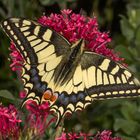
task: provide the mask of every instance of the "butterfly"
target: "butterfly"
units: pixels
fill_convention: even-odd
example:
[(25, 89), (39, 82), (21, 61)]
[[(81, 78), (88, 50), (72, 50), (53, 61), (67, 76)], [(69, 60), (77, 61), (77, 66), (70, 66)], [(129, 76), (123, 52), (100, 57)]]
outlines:
[(78, 110), (83, 110), (87, 105), (91, 104), (94, 100), (124, 97), (140, 96), (140, 83), (127, 68), (120, 64), (102, 55), (89, 51), (85, 49), (85, 41), (81, 39), (72, 44), (64, 37), (60, 34), (48, 27), (41, 25), (37, 22), (22, 18), (8, 18), (1, 23), (1, 26), (9, 37), (14, 43), (17, 49), (20, 53), (24, 59), (24, 63), (22, 69), (21, 79), (23, 80), (24, 88), (26, 90), (27, 94), (23, 104), (30, 100), (34, 100), (37, 104), (41, 104), (42, 102), (47, 101), (50, 103), (50, 109), (57, 113), (58, 118), (56, 124), (58, 125), (61, 119), (68, 113), (72, 113)]

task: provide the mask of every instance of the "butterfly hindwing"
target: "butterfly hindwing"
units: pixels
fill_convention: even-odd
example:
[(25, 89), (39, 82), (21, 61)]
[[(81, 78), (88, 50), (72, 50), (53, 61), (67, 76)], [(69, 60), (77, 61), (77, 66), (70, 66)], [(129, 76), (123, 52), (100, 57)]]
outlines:
[[(97, 99), (118, 97), (118, 96), (122, 97), (129, 96), (138, 96), (140, 92), (139, 87), (140, 89), (140, 83), (131, 73), (128, 69), (118, 63), (115, 62), (103, 56), (90, 52), (86, 52), (83, 54), (82, 61), (82, 69), (87, 71), (88, 75), (88, 79), (90, 79), (88, 86), (90, 87), (86, 87), (88, 94), (95, 98), (96, 97)], [(86, 63), (84, 63), (84, 60), (86, 60)]]
[(105, 99), (121, 97), (129, 97), (140, 96), (140, 82), (123, 66), (101, 55), (96, 54), (96, 53), (85, 51), (82, 56), (81, 59), (76, 67), (75, 71), (71, 79), (68, 80), (63, 86), (59, 86), (58, 89), (59, 94), (60, 92), (58, 99), (52, 107), (52, 110), (56, 110), (58, 115), (58, 118), (61, 119), (66, 113), (70, 113), (74, 112), (78, 110), (82, 110), (94, 100), (101, 99)]

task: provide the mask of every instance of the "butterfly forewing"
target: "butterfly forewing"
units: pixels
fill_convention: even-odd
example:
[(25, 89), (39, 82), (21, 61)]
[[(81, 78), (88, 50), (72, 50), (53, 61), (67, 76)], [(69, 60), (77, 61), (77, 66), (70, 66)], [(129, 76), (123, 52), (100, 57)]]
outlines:
[(54, 78), (56, 79), (61, 69), (59, 68), (58, 67), (59, 63), (64, 63), (65, 57), (69, 56), (70, 50), (70, 43), (64, 38), (62, 36), (51, 29), (47, 27), (42, 26), (36, 22), (25, 19), (14, 18), (10, 18), (4, 21), (3, 21), (1, 25), (4, 29), (6, 33), (15, 44), (17, 48), (23, 57), (25, 61), (22, 70), (22, 79), (24, 83), (25, 90), (28, 92), (26, 100), (29, 99), (34, 99), (38, 104), (39, 102), (40, 104), (43, 93), (43, 92), (48, 89), (46, 88), (53, 89), (54, 85)]

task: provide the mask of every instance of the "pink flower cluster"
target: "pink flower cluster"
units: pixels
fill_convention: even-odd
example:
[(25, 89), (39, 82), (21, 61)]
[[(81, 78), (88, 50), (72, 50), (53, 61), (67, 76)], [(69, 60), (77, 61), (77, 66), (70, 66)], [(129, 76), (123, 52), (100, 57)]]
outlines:
[[(44, 136), (45, 132), (50, 125), (50, 124), (56, 120), (56, 118), (52, 117), (53, 118), (48, 117), (50, 113), (49, 108), (49, 104), (46, 102), (39, 106), (35, 102), (31, 101), (30, 101), (26, 103), (26, 108), (29, 112), (27, 115), (27, 116), (24, 114), (25, 119), (26, 117), (28, 118), (24, 120), (26, 121), (24, 122), (23, 120), (24, 125), (23, 130), (21, 126), (20, 128), (20, 123), (22, 122), (19, 118), (19, 113), (18, 113), (16, 108), (12, 105), (8, 106), (10, 107), (5, 107), (1, 105), (0, 106), (0, 139), (9, 139), (16, 140), (20, 138), (26, 138), (26, 136), (30, 135), (30, 137), (32, 137), (40, 139)], [(63, 132), (60, 137), (55, 139), (56, 140), (74, 140), (78, 139), (89, 140), (121, 140), (121, 138), (115, 137), (114, 138), (111, 136), (113, 132), (104, 130), (103, 132), (99, 132), (95, 135), (93, 135), (86, 133), (73, 133), (75, 132), (65, 133)]]
[(101, 54), (110, 58), (115, 61), (121, 61), (124, 59), (120, 58), (119, 58), (118, 54), (115, 54), (114, 51), (108, 48), (107, 47), (107, 43), (111, 42), (111, 37), (110, 39), (108, 33), (104, 32), (103, 33), (99, 31), (96, 17), (91, 18), (83, 16), (83, 15), (73, 13), (72, 10), (64, 10), (60, 12), (62, 13), (60, 14), (52, 14), (48, 17), (46, 16), (42, 16), (42, 17), (38, 19), (38, 22), (45, 26), (47, 26), (53, 29), (61, 34), (66, 38), (72, 43), (82, 38), (83, 39), (86, 41), (86, 45), (85, 47), (90, 50), (99, 54)]
[[(30, 101), (26, 103), (26, 108), (28, 111), (28, 113), (23, 114), (24, 116), (25, 121), (23, 121), (20, 119), (19, 118), (19, 113), (16, 108), (12, 105), (9, 105), (9, 107), (5, 107), (1, 105), (0, 106), (0, 140), (3, 139), (5, 139), (4, 140), (9, 138), (12, 140), (16, 140), (25, 135), (25, 138), (30, 132), (30, 136), (38, 138), (36, 137), (42, 138), (40, 137), (44, 136), (46, 130), (50, 125), (50, 124), (56, 120), (56, 118), (52, 117), (48, 117), (50, 114), (49, 108), (49, 104), (46, 102), (39, 106), (35, 103), (36, 102)], [(24, 126), (23, 128), (20, 126), (21, 122), (25, 125)]]
[(118, 137), (113, 137), (115, 138), (111, 137), (112, 133), (113, 132), (105, 130), (100, 133), (100, 132), (97, 133), (93, 140), (122, 140), (122, 139)]
[(0, 138), (4, 139), (12, 137), (11, 138), (17, 139), (19, 134), (19, 125), (21, 121), (19, 118), (17, 110), (13, 105), (9, 105), (9, 107), (5, 107), (1, 105), (0, 106)]
[(48, 116), (50, 115), (49, 105), (48, 102), (46, 102), (40, 105), (37, 105), (36, 102), (32, 101), (28, 101), (26, 104), (26, 108), (29, 112), (26, 122), (27, 125), (25, 126), (31, 128), (33, 131), (34, 129), (35, 134), (39, 136), (43, 135), (45, 131), (49, 126), (50, 124), (56, 120), (56, 118), (54, 118), (54, 117), (49, 120)]
[(12, 61), (10, 66), (13, 72), (14, 71), (21, 72), (21, 68), (24, 60), (22, 56), (19, 52), (15, 46), (15, 45), (12, 41), (10, 47), (11, 54), (10, 52), (11, 60)]
[(112, 135), (111, 137), (112, 133), (113, 132), (105, 130), (100, 133), (99, 131), (95, 136), (89, 134), (83, 133), (78, 134), (76, 133), (65, 133), (63, 132), (61, 136), (55, 140), (74, 140), (78, 139), (89, 140), (122, 140), (122, 139), (118, 137), (114, 137), (113, 139)]

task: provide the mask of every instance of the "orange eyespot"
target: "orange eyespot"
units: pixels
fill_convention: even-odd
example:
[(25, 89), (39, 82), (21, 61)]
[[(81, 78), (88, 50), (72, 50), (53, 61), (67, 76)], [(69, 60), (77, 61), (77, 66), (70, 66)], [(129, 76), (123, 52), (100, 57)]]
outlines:
[(50, 100), (51, 96), (52, 98), (52, 93), (48, 91), (47, 91), (43, 94), (43, 98), (46, 100)]
[(50, 101), (54, 102), (55, 100), (56, 102), (57, 96), (56, 95), (52, 95), (50, 99)]
[(57, 97), (58, 99), (58, 94), (54, 93), (54, 94), (50, 91), (48, 90), (44, 92), (43, 97), (44, 100), (50, 100), (52, 102), (56, 101)]

